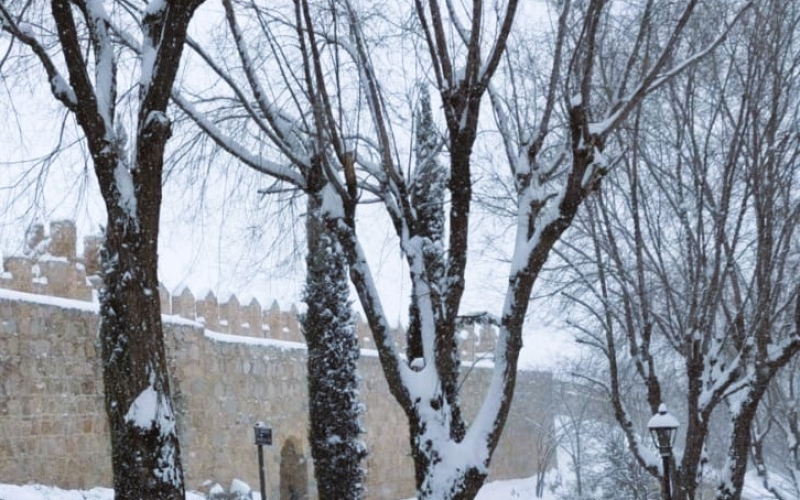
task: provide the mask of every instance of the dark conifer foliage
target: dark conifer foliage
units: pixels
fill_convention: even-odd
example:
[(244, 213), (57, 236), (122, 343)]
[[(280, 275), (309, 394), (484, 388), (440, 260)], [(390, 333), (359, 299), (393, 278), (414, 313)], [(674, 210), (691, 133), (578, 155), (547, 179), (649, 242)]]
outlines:
[(349, 296), (349, 280), (346, 262), (341, 247), (327, 227), (321, 209), (322, 204), (320, 192), (308, 194), (309, 216), (307, 220), (307, 271), (305, 297), (307, 311), (302, 318), (303, 331), (308, 345), (308, 381), (310, 426), (309, 436), (320, 500), (359, 499), (364, 497), (364, 470), (361, 463), (366, 455), (366, 447), (360, 436), (363, 431), (360, 424), (362, 406), (358, 398), (358, 380), (357, 365), (359, 350)]
[[(436, 159), (443, 141), (434, 124), (428, 87), (422, 86), (420, 90), (420, 102), (416, 113), (415, 148), (416, 166), (410, 191), (412, 204), (415, 208), (419, 233), (424, 240), (423, 247), (423, 258), (426, 271), (433, 281), (439, 280), (444, 276), (445, 268), (444, 262), (445, 226), (445, 211), (444, 207), (447, 178), (447, 169)], [(407, 332), (407, 354), (409, 359), (423, 358), (418, 304), (414, 301), (417, 294), (416, 288), (412, 288), (411, 302), (409, 314), (409, 326)]]

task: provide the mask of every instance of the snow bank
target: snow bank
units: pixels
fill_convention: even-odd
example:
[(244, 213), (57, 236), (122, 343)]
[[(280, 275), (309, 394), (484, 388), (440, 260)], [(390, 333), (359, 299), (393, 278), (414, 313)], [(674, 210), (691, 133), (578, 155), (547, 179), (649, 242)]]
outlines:
[[(64, 490), (56, 487), (40, 485), (37, 484), (21, 486), (5, 484), (0, 484), (0, 500), (114, 500), (114, 493), (113, 489), (109, 488), (96, 487), (89, 490)], [(198, 493), (190, 492), (186, 492), (186, 500), (205, 500), (204, 496)]]
[[(113, 490), (109, 488), (94, 488), (90, 490), (64, 490), (54, 487), (39, 485), (29, 485), (21, 486), (0, 484), (0, 500), (114, 500)], [(521, 499), (535, 499), (535, 479), (531, 478), (498, 481), (487, 483), (480, 491), (476, 500)], [(186, 492), (186, 500), (205, 500), (203, 495), (193, 492)], [(546, 490), (541, 500), (554, 500), (552, 494)], [(253, 491), (253, 497), (258, 498), (259, 494)]]

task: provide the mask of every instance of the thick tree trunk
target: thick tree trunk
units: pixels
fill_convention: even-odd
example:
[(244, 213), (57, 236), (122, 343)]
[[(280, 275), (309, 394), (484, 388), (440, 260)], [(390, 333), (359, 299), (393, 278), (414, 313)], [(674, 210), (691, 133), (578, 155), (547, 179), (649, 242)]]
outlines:
[(106, 411), (109, 417), (115, 496), (117, 500), (163, 499), (184, 500), (183, 476), (164, 347), (157, 277), (155, 272), (157, 257), (155, 241), (145, 235), (149, 232), (136, 228), (135, 221), (117, 218), (109, 221), (102, 256), (104, 287), (101, 294), (101, 312), (100, 335), (104, 373)]
[[(752, 419), (743, 415), (734, 419), (734, 426), (726, 462), (727, 471), (723, 472), (723, 477), (727, 477), (728, 481), (723, 481), (718, 487), (716, 497), (719, 500), (739, 500), (741, 496), (748, 459), (748, 453), (751, 441), (750, 426)], [(755, 404), (752, 409), (743, 409), (743, 414), (748, 414), (755, 410)]]
[[(112, 146), (113, 153), (95, 156), (95, 166), (108, 214), (101, 264), (104, 283), (100, 298), (100, 336), (104, 376), (106, 409), (109, 420), (115, 495), (117, 500), (181, 500), (185, 498), (182, 466), (164, 344), (157, 276), (159, 223), (164, 146), (170, 134), (170, 122), (163, 113), (156, 112), (144, 120), (137, 138), (136, 168), (129, 171), (121, 158), (122, 154)], [(121, 180), (130, 174), (130, 182)]]
[(732, 419), (733, 427), (725, 466), (727, 470), (723, 471), (723, 481), (718, 485), (716, 499), (721, 500), (740, 500), (749, 458), (749, 453), (752, 442), (752, 427), (758, 407), (774, 374), (757, 376), (757, 379), (748, 390), (748, 394), (744, 395), (739, 403), (739, 407), (735, 412)]
[[(437, 465), (445, 458), (440, 455), (438, 450), (421, 441), (418, 432), (413, 432), (417, 437), (411, 436), (412, 454), (415, 467), (416, 488), (418, 500), (474, 500), (487, 477), (487, 473), (475, 467), (471, 467), (466, 470), (459, 470), (457, 474), (448, 474), (446, 480), (442, 470), (437, 470)], [(442, 485), (445, 480), (448, 484)], [(432, 486), (435, 481), (437, 486)]]
[(69, 77), (69, 84), (62, 78), (44, 46), (26, 34), (19, 39), (33, 48), (48, 74), (54, 96), (73, 113), (84, 134), (107, 211), (106, 235), (100, 260), (104, 283), (100, 298), (100, 337), (106, 409), (110, 428), (113, 478), (116, 500), (184, 500), (183, 477), (165, 354), (157, 276), (159, 217), (165, 143), (171, 134), (171, 123), (164, 113), (180, 62), (189, 21), (202, 0), (180, 0), (148, 3), (141, 20), (143, 34), (140, 51), (153, 57), (142, 57), (134, 160), (130, 161), (125, 146), (129, 138), (115, 115), (117, 95), (115, 46), (112, 34), (112, 22), (103, 2), (51, 0), (51, 10), (58, 37), (57, 53), (63, 58)]

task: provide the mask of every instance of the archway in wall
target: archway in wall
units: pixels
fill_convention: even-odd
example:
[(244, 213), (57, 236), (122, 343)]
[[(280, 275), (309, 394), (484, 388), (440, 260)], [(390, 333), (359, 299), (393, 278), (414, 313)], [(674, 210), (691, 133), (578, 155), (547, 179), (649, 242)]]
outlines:
[(308, 475), (306, 461), (301, 448), (296, 438), (290, 437), (285, 442), (281, 450), (280, 471), (280, 500), (308, 500)]

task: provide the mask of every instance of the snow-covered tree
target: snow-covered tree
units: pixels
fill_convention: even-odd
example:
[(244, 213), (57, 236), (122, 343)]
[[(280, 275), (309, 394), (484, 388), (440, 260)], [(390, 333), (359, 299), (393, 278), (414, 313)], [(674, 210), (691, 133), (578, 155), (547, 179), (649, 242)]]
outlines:
[(157, 263), (164, 149), (172, 130), (166, 109), (180, 61), (189, 22), (202, 0), (152, 0), (135, 20), (141, 27), (138, 97), (132, 133), (125, 132), (125, 112), (118, 110), (117, 57), (112, 19), (126, 18), (129, 11), (124, 5), (88, 0), (37, 2), (4, 1), (0, 2), (0, 28), (18, 42), (13, 47), (30, 51), (39, 63), (42, 76), (48, 80), (52, 94), (72, 115), (84, 134), (107, 212), (101, 263), (103, 285), (100, 295), (100, 339), (106, 406), (109, 422), (115, 495), (120, 500), (148, 498), (184, 499), (183, 473), (164, 348), (158, 289)]
[[(414, 149), (415, 167), (410, 197), (412, 206), (416, 209), (420, 236), (423, 240), (425, 268), (435, 281), (444, 277), (445, 219), (445, 197), (447, 178), (447, 171), (438, 159), (442, 146), (441, 139), (434, 122), (431, 107), (430, 96), (427, 86), (421, 86), (418, 108), (415, 113)], [(409, 315), (409, 325), (407, 329), (407, 359), (421, 359), (423, 355), (419, 306), (413, 298), (418, 296), (413, 289)]]
[(750, 460), (763, 487), (774, 495), (777, 500), (786, 500), (800, 496), (800, 410), (800, 393), (800, 357), (794, 356), (790, 362), (775, 378), (758, 410), (758, 414), (752, 426), (752, 436)]
[[(466, 420), (459, 401), (459, 368), (456, 333), (465, 285), (474, 181), (473, 151), (478, 135), (483, 98), (503, 58), (518, 5), (514, 1), (490, 7), (478, 0), (462, 11), (449, 2), (415, 2), (415, 13), (442, 109), (445, 126), (444, 142), (449, 161), (447, 224), (443, 274), (439, 276), (426, 267), (426, 241), (399, 162), (393, 153), (391, 116), (362, 26), (356, 22), (353, 44), (376, 136), (376, 163), (363, 163), (365, 170), (380, 182), (378, 192), (392, 221), (408, 268), (420, 321), (422, 359), (402, 359), (389, 333), (388, 323), (358, 235), (358, 223), (343, 210), (330, 209), (341, 218), (336, 230), (350, 260), (351, 276), (368, 319), (391, 392), (403, 408), (409, 420), (419, 499), (472, 499), (484, 481), (512, 400), (523, 325), (533, 287), (552, 247), (569, 226), (583, 200), (597, 188), (608, 167), (603, 154), (605, 140), (645, 96), (709, 50), (713, 43), (693, 52), (680, 44), (682, 30), (692, 17), (697, 2), (671, 6), (675, 9), (657, 27), (660, 43), (646, 43), (644, 34), (657, 30), (649, 15), (650, 3), (628, 13), (642, 35), (630, 52), (610, 100), (601, 99), (595, 68), (610, 7), (609, 2), (561, 3), (554, 12), (558, 20), (553, 38), (553, 57), (537, 122), (521, 121), (515, 124), (523, 134), (513, 133), (509, 109), (519, 105), (511, 94), (493, 99), (501, 135), (505, 141), (509, 162), (508, 204), (517, 219), (505, 303), (496, 321), (499, 326), (493, 379), (483, 404), (471, 421)], [(557, 105), (564, 102), (564, 134), (555, 131)], [(542, 147), (557, 142), (563, 154), (547, 159)], [(541, 73), (530, 77), (538, 83)]]
[[(608, 361), (607, 385), (616, 418), (627, 435), (632, 453), (655, 475), (661, 474), (657, 462), (639, 441), (634, 422), (622, 384), (631, 380), (617, 370), (621, 359), (632, 359), (652, 414), (663, 400), (682, 416), (684, 433), (674, 466), (675, 498), (694, 499), (699, 495), (704, 474), (715, 473), (718, 499), (739, 499), (751, 445), (754, 416), (770, 384), (800, 348), (800, 318), (797, 306), (797, 225), (800, 208), (797, 162), (800, 149), (794, 118), (797, 108), (797, 6), (768, 1), (753, 4), (725, 43), (704, 63), (672, 81), (651, 105), (635, 116), (618, 139), (626, 151), (604, 191), (591, 205), (581, 226), (587, 239), (571, 242), (567, 257), (579, 273), (569, 293), (587, 309), (589, 319), (579, 323), (583, 339), (599, 348)], [(709, 440), (713, 419), (726, 415), (730, 425), (721, 464), (709, 460)], [(684, 391), (683, 408), (665, 397), (666, 378), (676, 376)], [(698, 24), (696, 36), (708, 36)], [(719, 19), (716, 9), (706, 14)]]
[[(339, 242), (330, 251), (341, 250), (348, 260), (350, 276), (371, 329), (390, 391), (408, 416), (418, 496), (423, 499), (472, 499), (485, 479), (512, 401), (523, 326), (533, 287), (553, 246), (570, 224), (583, 201), (598, 187), (608, 168), (603, 152), (606, 140), (647, 95), (709, 52), (717, 40), (694, 48), (683, 45), (681, 35), (699, 2), (673, 3), (655, 19), (653, 1), (627, 6), (624, 26), (611, 23), (612, 1), (564, 2), (541, 14), (558, 18), (551, 39), (552, 61), (526, 78), (526, 85), (546, 81), (532, 117), (512, 112), (523, 105), (498, 75), (519, 7), (517, 0), (490, 5), (474, 0), (467, 9), (450, 2), (416, 1), (409, 13), (402, 4), (381, 12), (344, 0), (318, 5), (300, 0), (289, 13), (248, 5), (251, 19), (262, 29), (263, 37), (246, 36), (231, 23), (246, 87), (203, 50), (197, 52), (231, 92), (221, 96), (208, 89), (193, 103), (182, 93), (175, 100), (220, 146), (246, 164), (304, 192), (318, 193), (322, 218)], [(487, 134), (507, 151), (506, 203), (513, 215), (515, 236), (506, 249), (510, 266), (505, 303), (500, 313), (469, 316), (499, 325), (494, 375), (482, 407), (470, 421), (464, 416), (459, 399), (460, 371), (456, 334), (463, 319), (460, 309), (465, 287), (476, 176), (473, 155), (481, 128), (494, 126), (481, 116), (485, 94), (496, 84), (492, 97), (498, 135)], [(420, 340), (406, 358), (395, 344), (361, 238), (365, 228), (358, 216), (364, 201), (381, 202), (395, 233), (411, 282), (413, 337)], [(403, 143), (403, 102), (409, 94), (398, 89), (397, 52), (418, 53), (409, 67), (430, 78), (443, 119), (441, 145), (432, 142), (432, 132), (416, 140), (416, 167), (406, 174), (399, 145)], [(611, 32), (620, 35), (638, 32), (614, 75), (597, 72), (600, 49), (612, 50)], [(422, 97), (417, 130), (431, 130)], [(320, 161), (325, 179), (310, 178), (312, 161)], [(414, 19), (413, 29), (396, 32), (398, 18)], [(617, 82), (610, 96), (597, 81), (603, 77)], [(233, 117), (227, 112), (232, 98), (244, 113)], [(441, 148), (445, 172), (433, 171)], [(269, 56), (256, 64), (249, 53)], [(251, 44), (264, 48), (260, 52), (244, 50)], [(446, 191), (434, 188), (446, 178)], [(435, 173), (436, 184), (424, 180)], [(517, 34), (533, 27), (522, 25)]]
[[(222, 3), (226, 12), (229, 46), (222, 42), (216, 47), (205, 47), (193, 41), (192, 46), (204, 64), (200, 70), (215, 73), (223, 82), (218, 92), (206, 92), (195, 104), (191, 99), (191, 84), (174, 93), (174, 101), (199, 127), (207, 136), (244, 165), (286, 184), (289, 190), (305, 194), (307, 201), (306, 221), (307, 271), (304, 298), (306, 310), (302, 318), (303, 332), (308, 346), (309, 434), (318, 498), (324, 500), (364, 498), (365, 473), (362, 462), (366, 455), (360, 419), (363, 408), (358, 396), (358, 371), (359, 348), (349, 296), (348, 266), (341, 247), (329, 227), (326, 208), (331, 171), (354, 172), (353, 157), (338, 137), (340, 125), (331, 114), (329, 96), (340, 92), (321, 79), (320, 43), (316, 38), (328, 36), (335, 40), (335, 34), (313, 24), (311, 6), (305, 1), (269, 10), (253, 4), (244, 5), (245, 17), (231, 0)], [(226, 60), (233, 52), (241, 64), (240, 71), (229, 70)], [(355, 199), (355, 179), (348, 176), (346, 190)], [(241, 113), (239, 121), (231, 118), (231, 102)], [(277, 78), (262, 72), (262, 65), (276, 69)], [(291, 41), (294, 51), (274, 41), (279, 38)], [(284, 188), (265, 189), (266, 194), (275, 194)], [(284, 92), (288, 98), (274, 97)]]
[(310, 176), (323, 182), (309, 184), (307, 223), (308, 248), (306, 288), (304, 298), (307, 310), (302, 319), (303, 330), (308, 347), (308, 376), (310, 424), (309, 435), (319, 498), (332, 500), (345, 498), (354, 499), (364, 498), (364, 470), (362, 462), (366, 455), (366, 447), (360, 436), (363, 431), (359, 422), (363, 406), (359, 399), (357, 362), (359, 355), (359, 348), (349, 296), (349, 282), (346, 263), (339, 244), (326, 223), (323, 208), (324, 171), (318, 163)]

